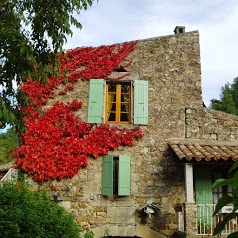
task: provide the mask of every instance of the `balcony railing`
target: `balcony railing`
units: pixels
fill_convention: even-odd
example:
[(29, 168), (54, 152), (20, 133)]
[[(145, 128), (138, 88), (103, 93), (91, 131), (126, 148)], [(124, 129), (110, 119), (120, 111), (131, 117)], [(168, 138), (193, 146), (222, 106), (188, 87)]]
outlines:
[[(232, 211), (232, 207), (231, 206), (227, 206), (222, 209), (218, 214), (213, 217), (212, 215), (215, 209), (216, 204), (197, 204), (197, 223), (198, 235), (212, 235), (214, 230), (214, 229), (219, 222), (223, 220), (226, 215)], [(238, 230), (238, 219), (237, 217), (230, 221), (229, 221), (222, 232), (222, 234), (227, 235), (233, 232)]]

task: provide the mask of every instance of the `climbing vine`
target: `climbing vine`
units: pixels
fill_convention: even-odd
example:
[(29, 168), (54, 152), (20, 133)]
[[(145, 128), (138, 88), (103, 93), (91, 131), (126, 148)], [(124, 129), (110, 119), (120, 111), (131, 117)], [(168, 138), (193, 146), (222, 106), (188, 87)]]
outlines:
[[(132, 61), (126, 61), (126, 57), (134, 50), (137, 42), (118, 44), (111, 46), (102, 46), (97, 48), (87, 47), (77, 48), (66, 52), (65, 57), (59, 56), (61, 77), (54, 76), (49, 79), (49, 83), (45, 85), (40, 84), (29, 79), (27, 83), (21, 85), (21, 90), (31, 99), (32, 103), (22, 109), (25, 116), (24, 119), (26, 123), (26, 133), (21, 136), (21, 146), (15, 150), (14, 155), (17, 158), (16, 163), (16, 167), (32, 176), (35, 181), (45, 181), (55, 179), (71, 178), (76, 175), (81, 167), (86, 167), (88, 163), (88, 157), (97, 158), (100, 156), (108, 154), (109, 150), (117, 149), (120, 145), (133, 146), (134, 139), (140, 139), (143, 135), (140, 127), (136, 127), (132, 129), (120, 129), (115, 126), (103, 125), (94, 125), (83, 122), (76, 118), (74, 112), (79, 110), (82, 106), (82, 102), (75, 100), (73, 102), (65, 104), (61, 102), (54, 103), (50, 109), (43, 109), (43, 106), (47, 104), (48, 100), (55, 97), (55, 93), (60, 84), (65, 84), (65, 89), (58, 92), (58, 95), (64, 95), (74, 89), (74, 84), (79, 80), (88, 80), (91, 78), (107, 78), (113, 71), (119, 67), (127, 67)], [(109, 80), (118, 80), (121, 78), (113, 79)]]

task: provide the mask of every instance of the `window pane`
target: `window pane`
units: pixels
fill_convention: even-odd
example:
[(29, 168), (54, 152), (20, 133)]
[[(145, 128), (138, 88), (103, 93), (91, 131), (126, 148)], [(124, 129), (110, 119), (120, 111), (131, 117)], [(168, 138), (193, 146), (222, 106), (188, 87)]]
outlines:
[(124, 93), (129, 93), (130, 85), (130, 83), (125, 83), (127, 84), (122, 84), (121, 87), (121, 92)]
[(129, 102), (129, 94), (121, 94), (121, 102)]
[(116, 103), (112, 103), (110, 106), (110, 110), (107, 111), (116, 112)]
[(128, 114), (129, 113), (121, 113), (120, 116), (120, 121), (124, 122), (129, 121)]
[(107, 112), (116, 112), (116, 103), (107, 103)]
[(108, 102), (116, 102), (116, 94), (112, 93), (108, 93), (108, 100), (107, 98)]
[(108, 121), (116, 121), (116, 113), (107, 113)]
[(122, 103), (121, 106), (121, 112), (129, 112), (129, 104), (127, 103)]
[(108, 84), (108, 92), (116, 92), (116, 84)]

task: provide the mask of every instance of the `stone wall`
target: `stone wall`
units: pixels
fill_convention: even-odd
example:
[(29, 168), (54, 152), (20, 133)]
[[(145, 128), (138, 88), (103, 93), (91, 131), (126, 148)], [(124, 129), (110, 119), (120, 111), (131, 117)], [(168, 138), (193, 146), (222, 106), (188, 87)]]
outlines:
[[(202, 137), (202, 132), (199, 120), (193, 122), (197, 114), (203, 113), (201, 90), (199, 38), (198, 31), (138, 41), (135, 51), (127, 57), (133, 62), (126, 70), (141, 80), (149, 80), (149, 122), (147, 126), (141, 126), (145, 136), (132, 147), (122, 147), (109, 154), (118, 155), (131, 155), (131, 195), (126, 197), (105, 197), (101, 195), (102, 167), (102, 158), (94, 159), (89, 159), (89, 166), (79, 171), (78, 175), (71, 179), (66, 179), (62, 181), (52, 181), (45, 184), (52, 197), (56, 199), (74, 215), (79, 223), (83, 226), (89, 225), (95, 231), (96, 237), (102, 237), (105, 230), (115, 236), (137, 236), (146, 238), (169, 237), (179, 229), (178, 214), (175, 210), (176, 203), (185, 203), (184, 172), (183, 163), (177, 159), (167, 145), (167, 140), (171, 138), (181, 138), (197, 136)], [(51, 100), (46, 107), (50, 107), (56, 101), (69, 102), (77, 98), (83, 102), (82, 110), (76, 115), (85, 122), (87, 115), (87, 106), (89, 82), (85, 81), (80, 81), (72, 92)], [(160, 208), (150, 218), (139, 212), (139, 207), (146, 203), (149, 199), (153, 199), (153, 203)], [(200, 108), (194, 111), (186, 108)]]
[(185, 215), (186, 213), (185, 220), (185, 228), (187, 236), (185, 237), (189, 238), (193, 238), (197, 236), (197, 204), (195, 203), (185, 203)]
[(208, 108), (190, 108), (186, 110), (186, 138), (197, 139), (207, 139), (217, 141), (238, 141), (238, 117), (230, 114), (218, 111), (213, 110)]

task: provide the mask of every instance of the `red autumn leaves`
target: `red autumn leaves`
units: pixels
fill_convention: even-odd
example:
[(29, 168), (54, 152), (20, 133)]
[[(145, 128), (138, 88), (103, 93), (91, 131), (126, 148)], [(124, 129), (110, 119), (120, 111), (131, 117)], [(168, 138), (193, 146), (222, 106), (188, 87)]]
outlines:
[[(21, 88), (31, 99), (33, 103), (22, 109), (25, 115), (25, 119), (27, 131), (21, 138), (21, 146), (15, 150), (14, 155), (17, 158), (16, 163), (16, 167), (31, 175), (35, 181), (45, 181), (55, 179), (71, 178), (76, 175), (81, 167), (86, 167), (88, 163), (88, 157), (96, 158), (108, 154), (109, 150), (117, 149), (120, 145), (133, 146), (133, 141), (142, 137), (143, 134), (139, 126), (132, 129), (119, 129), (115, 126), (103, 125), (93, 125), (80, 121), (73, 112), (80, 110), (82, 103), (75, 100), (71, 103), (65, 104), (57, 102), (49, 109), (43, 111), (42, 106), (47, 104), (48, 100), (55, 97), (55, 91), (61, 83), (66, 84), (64, 77), (67, 70), (67, 84), (64, 90), (59, 92), (59, 95), (63, 95), (74, 89), (74, 83), (80, 80), (88, 80), (91, 78), (105, 78), (112, 73), (136, 46), (136, 42), (133, 42), (120, 45), (107, 46), (103, 46), (96, 48), (89, 47), (79, 48), (67, 52), (64, 58), (60, 57), (62, 78), (51, 77), (48, 84), (42, 85), (31, 80), (26, 84), (22, 85)], [(129, 64), (130, 62), (123, 61)]]

